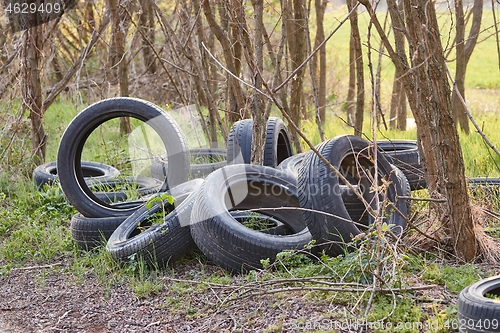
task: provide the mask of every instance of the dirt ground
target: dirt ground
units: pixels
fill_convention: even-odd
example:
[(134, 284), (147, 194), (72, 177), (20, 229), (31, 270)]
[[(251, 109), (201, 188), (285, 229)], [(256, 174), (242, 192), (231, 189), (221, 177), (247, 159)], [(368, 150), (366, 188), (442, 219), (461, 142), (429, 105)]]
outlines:
[[(83, 283), (73, 280), (70, 274), (57, 272), (51, 269), (33, 268), (14, 270), (0, 277), (0, 333), (37, 332), (86, 332), (90, 333), (111, 332), (280, 332), (296, 332), (334, 329), (337, 321), (331, 314), (340, 312), (341, 306), (333, 304), (320, 304), (316, 301), (310, 300), (302, 294), (289, 293), (283, 296), (268, 295), (229, 304), (219, 307), (220, 300), (217, 289), (189, 293), (189, 309), (180, 309), (169, 301), (171, 281), (164, 280), (163, 290), (155, 295), (141, 299), (126, 285), (114, 286), (106, 289), (92, 274), (87, 273)], [(358, 332), (361, 330), (345, 327), (338, 332)]]

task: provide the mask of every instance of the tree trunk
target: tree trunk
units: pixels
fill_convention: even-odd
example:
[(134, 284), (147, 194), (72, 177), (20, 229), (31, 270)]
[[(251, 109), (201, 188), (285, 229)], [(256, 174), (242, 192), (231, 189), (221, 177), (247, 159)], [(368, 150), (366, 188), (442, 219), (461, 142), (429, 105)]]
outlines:
[[(305, 25), (307, 24), (305, 11), (306, 11), (305, 0), (292, 0), (291, 13), (285, 16), (287, 21), (287, 34), (291, 68), (294, 70), (302, 64), (306, 57), (307, 49), (305, 31)], [(303, 92), (304, 68), (303, 66), (296, 74), (291, 83), (290, 102), (291, 119), (300, 129), (301, 118), (303, 111)], [(302, 151), (300, 139), (297, 133), (293, 131), (291, 135), (295, 147), (298, 153)]]
[[(392, 47), (368, 0), (359, 0), (367, 9), (396, 67), (406, 74), (402, 77), (409, 103), (414, 115), (418, 131), (428, 190), (432, 198), (446, 199), (444, 203), (435, 202), (435, 210), (438, 215), (437, 220), (442, 222), (451, 239), (455, 254), (465, 261), (475, 260), (478, 248), (468, 193), (461, 147), (451, 108), (451, 95), (446, 66), (434, 4), (417, 0), (404, 0), (405, 18), (411, 63), (409, 65), (407, 58), (399, 56)], [(403, 19), (399, 14), (392, 18), (396, 26), (402, 26)]]
[(252, 164), (257, 164), (262, 165), (263, 163), (266, 132), (267, 116), (264, 112), (264, 105), (261, 93), (257, 91), (257, 89), (262, 90), (263, 84), (261, 74), (263, 71), (263, 17), (264, 5), (263, 0), (252, 0), (255, 14), (254, 15), (255, 24), (254, 35), (254, 57), (252, 66), (253, 78), (253, 84), (255, 88), (252, 93), (251, 110), (253, 118), (252, 141), (252, 149), (251, 160)]
[(151, 0), (147, 0), (140, 2), (142, 7), (142, 11), (139, 18), (140, 24), (140, 29), (144, 30), (141, 35), (142, 39), (142, 48), (144, 64), (146, 71), (151, 74), (155, 74), (156, 70), (155, 56), (151, 49), (150, 44), (154, 46), (155, 39), (154, 18), (154, 12), (152, 7)]
[[(326, 45), (323, 45), (319, 50), (318, 54), (313, 57), (313, 67), (317, 73), (318, 101), (318, 110), (320, 122), (324, 123), (326, 116), (326, 49)], [(325, 38), (324, 25), (324, 15), (328, 2), (323, 0), (315, 0), (316, 22), (316, 33), (314, 47), (315, 50)]]
[(447, 75), (446, 64), (440, 38), (439, 28), (433, 2), (423, 6), (421, 1), (413, 0), (404, 0), (406, 17), (406, 24), (409, 35), (409, 42), (413, 74), (404, 80), (407, 95), (415, 117), (422, 149), (423, 162), (426, 167), (426, 178), (429, 190), (433, 197), (441, 197), (446, 199), (446, 204), (437, 204), (438, 219), (444, 222), (446, 229), (450, 234), (455, 252), (461, 258), (470, 261), (476, 257), (477, 243), (474, 232), (474, 227), (465, 177), (465, 171), (460, 143), (453, 116), (450, 97), (451, 93)]
[[(467, 66), (473, 50), (476, 44), (480, 29), (482, 17), (483, 4), (483, 0), (475, 0), (473, 10), (473, 17), (472, 26), (466, 41), (465, 38), (465, 20), (462, 0), (455, 0), (456, 20), (456, 36), (455, 40), (456, 48), (456, 71), (454, 80), (461, 95), (465, 100), (465, 79)], [(470, 132), (469, 120), (465, 111), (465, 109), (455, 90), (452, 91), (452, 107), (454, 111), (455, 122), (459, 124), (464, 133), (469, 134)]]
[(353, 37), (351, 33), (350, 37), (349, 50), (349, 72), (348, 91), (346, 104), (346, 109), (347, 121), (350, 126), (354, 126), (355, 122), (355, 116), (356, 94), (356, 62), (355, 64), (356, 55)]
[[(127, 63), (125, 49), (125, 37), (126, 33), (124, 30), (124, 21), (121, 14), (119, 0), (108, 0), (112, 24), (112, 40), (110, 44), (110, 58), (109, 56), (110, 63), (111, 83), (118, 81), (120, 88), (120, 95), (124, 97), (129, 96), (128, 68)], [(125, 134), (129, 133), (132, 131), (129, 117), (120, 117), (120, 133)]]
[[(232, 73), (236, 73), (236, 62), (232, 53), (231, 48), (232, 43), (224, 31), (216, 21), (212, 11), (211, 4), (209, 0), (202, 0), (203, 11), (207, 20), (208, 25), (215, 36), (220, 43), (222, 47), (223, 54), (227, 69)], [(239, 105), (235, 108), (244, 110), (246, 99), (238, 81), (233, 76), (229, 76), (228, 84), (234, 95), (236, 102)]]
[(41, 60), (42, 40), (42, 29), (44, 25), (39, 25), (26, 30), (23, 48), (23, 107), (29, 110), (29, 115), (31, 122), (31, 132), (33, 160), (37, 165), (43, 164), (45, 160), (47, 136), (44, 130), (43, 123), (43, 106), (41, 85), (39, 65)]
[[(364, 66), (361, 43), (361, 39), (359, 31), (357, 12), (356, 10), (350, 17), (352, 45), (354, 46), (356, 81), (356, 104), (354, 122), (354, 135), (361, 136), (363, 131), (364, 109), (365, 92), (364, 91)], [(356, 0), (347, 0), (348, 11), (352, 11)]]
[[(401, 78), (405, 73), (397, 66), (395, 73), (393, 84), (393, 88), (390, 107), (390, 128), (405, 131), (406, 129), (407, 112), (406, 101), (406, 96)], [(396, 0), (389, 0), (387, 1), (389, 13), (393, 22), (393, 30), (395, 42), (395, 52), (401, 57), (406, 57), (404, 34), (403, 32), (406, 27), (397, 25), (404, 22), (395, 20), (394, 17), (403, 13), (402, 2), (396, 3)]]

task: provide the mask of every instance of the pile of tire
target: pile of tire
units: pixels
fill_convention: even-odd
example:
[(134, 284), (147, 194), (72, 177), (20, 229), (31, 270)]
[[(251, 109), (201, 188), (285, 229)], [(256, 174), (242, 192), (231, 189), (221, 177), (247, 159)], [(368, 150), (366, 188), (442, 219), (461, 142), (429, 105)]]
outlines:
[[(423, 186), (420, 180), (410, 182), (405, 173), (418, 167), (420, 159), (415, 145), (408, 149), (399, 149), (401, 143), (388, 144), (376, 152), (372, 143), (356, 136), (342, 135), (319, 144), (314, 151), (294, 155), (288, 130), (281, 119), (272, 117), (268, 121), (262, 166), (249, 164), (252, 147), (252, 119), (247, 119), (237, 122), (232, 126), (227, 142), (227, 149), (189, 149), (179, 125), (162, 109), (149, 102), (133, 98), (112, 98), (93, 104), (77, 115), (68, 126), (60, 141), (57, 158), (57, 167), (50, 171), (46, 165), (37, 170), (35, 180), (39, 187), (45, 182), (40, 173), (51, 174), (50, 182), (57, 180), (68, 200), (79, 211), (71, 220), (71, 232), (74, 240), (81, 248), (88, 249), (105, 244), (106, 248), (117, 261), (124, 262), (140, 257), (155, 267), (172, 264), (195, 247), (203, 252), (209, 261), (235, 273), (262, 268), (262, 260), (269, 258), (272, 262), (278, 253), (287, 250), (325, 251), (332, 255), (341, 255), (355, 246), (352, 240), (367, 229), (378, 218), (387, 223), (396, 235), (404, 231), (409, 207), (407, 201), (400, 199), (410, 195), (411, 189)], [(83, 147), (91, 132), (102, 123), (117, 117), (130, 117), (149, 123), (162, 139), (167, 155), (155, 157), (151, 164), (151, 176), (125, 180), (139, 183), (140, 200), (120, 202), (126, 193), (92, 191), (95, 184), (120, 182), (114, 167), (81, 160)], [(226, 161), (190, 166), (190, 154), (226, 155)], [(379, 195), (374, 186), (386, 188)], [(89, 172), (89, 166), (96, 167), (99, 171)]]

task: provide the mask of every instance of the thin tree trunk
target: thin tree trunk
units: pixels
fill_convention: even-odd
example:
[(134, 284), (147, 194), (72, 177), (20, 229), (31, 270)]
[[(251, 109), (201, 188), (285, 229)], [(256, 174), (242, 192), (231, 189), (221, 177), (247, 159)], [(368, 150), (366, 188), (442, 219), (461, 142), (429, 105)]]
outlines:
[[(475, 0), (474, 2), (472, 26), (467, 39), (465, 39), (465, 20), (462, 0), (455, 0), (456, 20), (456, 71), (454, 80), (461, 95), (465, 100), (465, 79), (467, 66), (472, 52), (475, 47), (480, 30), (483, 7), (483, 0)], [(455, 122), (459, 124), (464, 133), (469, 134), (470, 132), (469, 120), (466, 113), (463, 105), (455, 90), (452, 91), (452, 107), (454, 111)]]
[[(465, 75), (466, 67), (464, 49), (465, 51), (465, 43), (464, 39), (465, 33), (465, 20), (462, 0), (455, 0), (456, 26), (455, 49), (456, 47), (456, 65), (455, 84), (465, 99)], [(459, 123), (464, 133), (469, 134), (470, 131), (467, 116), (465, 123), (461, 123), (461, 114), (466, 115), (461, 101), (456, 98), (456, 93), (453, 91), (452, 103), (454, 114), (455, 123)]]
[[(209, 26), (212, 32), (221, 44), (223, 52), (224, 58), (227, 68), (233, 75), (236, 71), (236, 67), (235, 60), (231, 51), (231, 45), (232, 43), (221, 27), (218, 25), (213, 14), (212, 8), (209, 0), (203, 0), (202, 3), (203, 10)], [(245, 105), (245, 101), (246, 99), (238, 81), (234, 77), (230, 76), (228, 83), (233, 91), (238, 105), (238, 109), (243, 109)]]
[(254, 35), (254, 57), (252, 66), (253, 68), (253, 84), (255, 88), (252, 93), (251, 110), (253, 118), (251, 163), (261, 165), (263, 164), (265, 140), (266, 136), (266, 130), (267, 116), (264, 112), (264, 104), (262, 100), (262, 95), (256, 89), (262, 90), (263, 84), (261, 74), (263, 70), (263, 17), (264, 5), (263, 0), (252, 0), (255, 14), (254, 15), (255, 24)]
[[(241, 0), (231, 0), (231, 8), (233, 12), (233, 15), (229, 16), (233, 18), (232, 23), (230, 28), (230, 32), (233, 40), (233, 53), (235, 68), (234, 74), (239, 77), (241, 75), (243, 50), (242, 44), (240, 38), (236, 38), (239, 36), (239, 27), (240, 17), (244, 16), (244, 11), (243, 4)], [(236, 95), (237, 92), (231, 87), (228, 90), (230, 98), (228, 104), (229, 107), (228, 114), (230, 122), (234, 122), (240, 119), (242, 114), (242, 110), (243, 106), (239, 104)]]
[[(319, 50), (318, 54), (313, 57), (313, 67), (317, 73), (318, 101), (318, 110), (320, 122), (324, 123), (326, 116), (326, 49), (326, 45), (323, 45)], [(324, 15), (328, 1), (320, 0), (315, 0), (316, 22), (316, 33), (314, 47), (315, 50), (325, 38), (324, 25)]]
[[(120, 86), (120, 95), (125, 97), (130, 95), (129, 94), (128, 70), (125, 49), (125, 40), (124, 21), (120, 12), (120, 4), (119, 0), (108, 0), (110, 10), (112, 25), (112, 41), (110, 44), (110, 60), (111, 82), (118, 82)], [(132, 132), (131, 128), (130, 119), (127, 117), (120, 117), (120, 133), (124, 134)]]
[[(306, 57), (307, 47), (306, 43), (305, 28), (306, 22), (305, 17), (306, 6), (304, 0), (292, 0), (292, 8), (285, 10), (290, 11), (285, 16), (287, 24), (287, 32), (290, 63), (293, 70), (297, 68), (302, 64)], [(303, 95), (304, 66), (297, 73), (291, 83), (290, 100), (291, 119), (299, 129), (304, 106)], [(302, 150), (300, 139), (297, 133), (291, 132), (292, 140), (298, 153)]]
[(351, 33), (350, 37), (349, 50), (349, 71), (348, 90), (346, 104), (346, 109), (347, 121), (349, 125), (354, 127), (355, 121), (355, 116), (356, 94), (356, 55), (353, 37)]
[[(364, 109), (364, 101), (365, 97), (364, 86), (364, 66), (361, 43), (361, 39), (359, 31), (357, 11), (356, 11), (350, 16), (351, 28), (351, 35), (353, 42), (355, 59), (356, 79), (356, 104), (354, 122), (354, 135), (361, 136), (363, 131)], [(349, 12), (354, 8), (354, 0), (348, 0), (347, 3)]]
[[(407, 110), (406, 103), (406, 95), (401, 78), (405, 73), (398, 67), (396, 67), (393, 84), (393, 89), (391, 98), (390, 113), (390, 128), (405, 131), (406, 129)], [(387, 1), (389, 13), (393, 22), (393, 30), (395, 42), (395, 52), (402, 58), (406, 57), (404, 34), (405, 27), (396, 24), (404, 24), (401, 20), (395, 20), (394, 17), (403, 14), (402, 2), (396, 3), (396, 0), (389, 0)]]
[(37, 165), (45, 163), (47, 135), (44, 130), (43, 123), (43, 106), (39, 66), (41, 58), (42, 42), (42, 31), (44, 24), (27, 29), (24, 33), (25, 34), (23, 51), (23, 107), (29, 110), (29, 115), (31, 122), (31, 135), (33, 160)]
[[(156, 70), (155, 56), (150, 47), (150, 44), (154, 45), (155, 40), (154, 17), (154, 12), (152, 7), (151, 0), (145, 0), (140, 3), (142, 7), (142, 11), (139, 17), (140, 27), (143, 31), (142, 38), (142, 48), (144, 64), (145, 68), (148, 73), (154, 74)], [(145, 39), (146, 37), (148, 40), (147, 42)]]

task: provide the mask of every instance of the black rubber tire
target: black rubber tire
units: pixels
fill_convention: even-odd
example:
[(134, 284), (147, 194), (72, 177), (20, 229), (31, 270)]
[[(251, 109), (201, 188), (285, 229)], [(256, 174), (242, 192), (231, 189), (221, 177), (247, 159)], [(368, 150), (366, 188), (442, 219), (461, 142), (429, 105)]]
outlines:
[(281, 119), (276, 117), (269, 117), (266, 127), (266, 140), (264, 150), (264, 154), (263, 165), (276, 168), (279, 164), (287, 158), (293, 155), (291, 139), (287, 127)]
[(389, 162), (399, 168), (405, 175), (410, 185), (411, 190), (426, 189), (426, 183), (422, 161), (417, 141), (415, 140), (378, 140), (377, 145), (378, 149), (381, 150)]
[[(362, 225), (369, 225), (369, 215), (366, 210), (366, 208), (362, 202), (354, 193), (350, 188), (345, 185), (340, 185), (340, 192), (345, 206), (349, 215), (353, 221), (361, 224)], [(278, 170), (289, 173), (298, 179), (299, 170), (303, 160), (306, 153), (301, 153), (291, 156), (280, 163), (277, 167)], [(356, 185), (352, 185), (356, 188), (359, 187)]]
[[(264, 148), (263, 165), (276, 168), (279, 164), (287, 158), (293, 155), (291, 139), (287, 128), (283, 121), (279, 118), (275, 117), (269, 117), (266, 126), (266, 139)], [(227, 164), (239, 164), (244, 163), (249, 164), (251, 159), (252, 141), (252, 133), (253, 119), (244, 119), (233, 124), (228, 137), (227, 150)]]
[(289, 157), (282, 161), (277, 167), (277, 169), (285, 172), (289, 172), (297, 177), (298, 177), (299, 170), (303, 160), (306, 153), (299, 153), (301, 154), (296, 154)]
[(227, 155), (226, 159), (228, 164), (242, 164), (244, 163), (249, 164), (251, 159), (251, 151), (252, 133), (253, 119), (244, 119), (234, 123), (230, 130), (228, 137), (227, 144)]
[[(101, 163), (89, 161), (82, 161), (81, 164), (83, 176), (87, 183), (106, 181), (119, 176), (120, 171), (112, 166)], [(35, 168), (32, 174), (32, 179), (37, 189), (42, 189), (44, 185), (52, 185), (58, 181), (57, 169), (56, 162), (48, 162)]]
[[(244, 164), (226, 166), (216, 171), (207, 177), (197, 196), (191, 218), (191, 233), (196, 244), (209, 260), (233, 273), (238, 273), (262, 268), (261, 260), (269, 258), (272, 262), (278, 253), (285, 250), (303, 249), (312, 239), (303, 219), (297, 210), (299, 206), (296, 187), (292, 178), (287, 174), (270, 167)], [(230, 210), (247, 210), (252, 209), (277, 219), (283, 223), (294, 232), (290, 235), (277, 235), (269, 234), (248, 228), (234, 218), (231, 214)]]
[[(345, 185), (341, 185), (342, 200), (350, 217), (355, 222), (356, 222), (359, 229), (361, 230), (365, 228), (363, 226), (369, 227), (373, 223), (373, 219), (371, 215), (370, 215), (362, 201), (360, 200), (350, 188)], [(402, 171), (398, 168), (392, 164), (393, 170), (397, 177), (402, 188), (402, 195), (407, 196), (411, 196), (411, 191), (409, 183), (406, 177)], [(405, 200), (408, 213), (410, 208), (409, 201)], [(355, 188), (358, 189), (358, 185), (354, 185)]]
[(86, 140), (95, 128), (107, 121), (119, 117), (132, 117), (146, 122), (155, 130), (162, 140), (172, 165), (168, 172), (161, 189), (162, 191), (186, 181), (190, 170), (189, 155), (185, 138), (176, 122), (159, 107), (153, 104), (139, 99), (123, 97), (100, 101), (86, 108), (73, 119), (65, 131), (60, 142), (57, 159), (58, 163), (58, 173), (61, 187), (68, 199), (78, 211), (87, 217), (100, 217), (130, 215), (138, 206), (126, 208), (119, 208), (122, 206), (114, 206), (98, 199), (87, 186), (84, 180), (81, 165), (81, 156)]
[[(331, 255), (344, 254), (346, 250), (351, 249), (348, 245), (356, 235), (361, 233), (360, 229), (351, 218), (340, 194), (342, 184), (339, 179), (314, 152), (310, 151), (305, 156), (299, 174), (298, 183), (300, 206), (305, 209), (303, 212), (304, 218), (313, 237), (324, 251)], [(373, 150), (369, 142), (359, 137), (350, 135), (344, 135), (326, 141), (315, 147), (334, 167), (345, 175), (350, 175), (354, 178), (358, 178), (357, 173), (372, 171), (374, 166), (372, 162)], [(377, 168), (380, 176), (390, 180), (387, 193), (389, 201), (394, 203), (403, 215), (407, 216), (407, 202), (396, 199), (404, 194), (401, 183), (391, 165), (380, 153), (377, 159)], [(388, 208), (384, 214), (387, 223), (394, 225), (393, 232), (400, 233), (406, 226), (405, 219)], [(365, 200), (373, 203), (373, 195), (370, 189), (371, 183), (367, 177), (359, 177), (358, 185)]]
[[(191, 163), (190, 178), (204, 178), (212, 172), (226, 165), (226, 158), (227, 150), (220, 148), (197, 148), (195, 149), (190, 149), (190, 157), (203, 157), (215, 161), (211, 163)], [(151, 168), (151, 176), (158, 179), (164, 179), (168, 168), (168, 163), (163, 162), (161, 158), (156, 158), (152, 161)]]
[[(168, 193), (174, 197), (175, 201), (172, 205), (166, 200), (163, 204), (166, 214), (161, 224), (147, 225), (147, 219), (161, 210), (163, 206), (157, 202), (150, 207), (143, 206), (134, 212), (117, 227), (114, 233), (110, 236), (106, 247), (114, 259), (124, 263), (134, 256), (141, 258), (154, 267), (163, 267), (176, 261), (187, 252), (195, 247), (189, 228), (191, 212), (196, 196), (196, 192), (203, 183), (203, 179), (195, 179), (174, 187)], [(139, 226), (143, 227), (144, 221), (149, 228), (141, 233)]]
[(458, 323), (460, 332), (478, 333), (481, 332), (500, 332), (500, 300), (487, 297), (486, 294), (491, 294), (500, 298), (500, 276), (497, 276), (479, 281), (467, 287), (461, 291), (458, 300)]
[(106, 245), (108, 239), (116, 229), (127, 217), (127, 216), (92, 218), (85, 217), (79, 213), (76, 213), (71, 220), (70, 229), (73, 239), (81, 249), (90, 250), (102, 245)]

